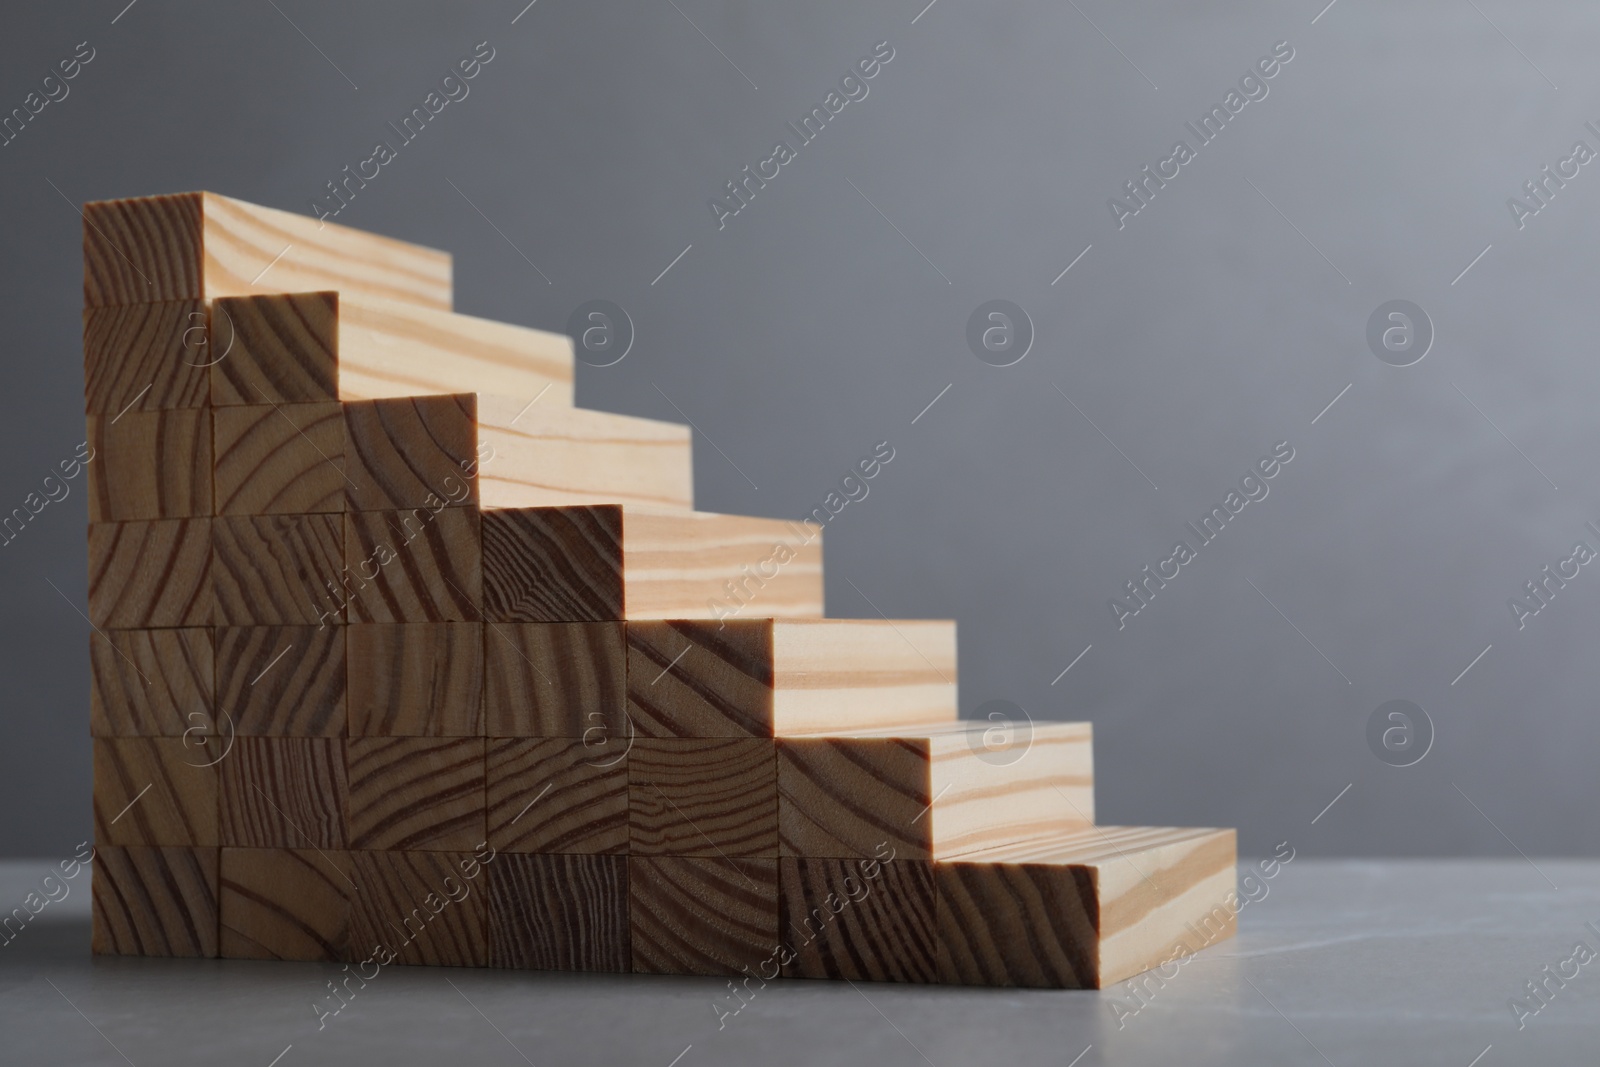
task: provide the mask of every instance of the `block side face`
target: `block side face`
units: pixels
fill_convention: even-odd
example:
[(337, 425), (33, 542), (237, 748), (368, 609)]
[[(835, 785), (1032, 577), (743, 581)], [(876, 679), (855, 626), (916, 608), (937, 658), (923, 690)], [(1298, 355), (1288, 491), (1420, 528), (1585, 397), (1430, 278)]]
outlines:
[(220, 780), (219, 833), (222, 845), (235, 847), (347, 849), (348, 786), (341, 741), (324, 738), (266, 738), (236, 737), (228, 755), (219, 762)]
[(90, 634), (90, 733), (96, 737), (182, 737), (197, 725), (203, 732), (210, 727), (215, 688), (214, 654), (210, 629), (203, 628), (97, 631)]
[(352, 885), (354, 865), (348, 853), (297, 849), (263, 849), (223, 848), (220, 860), (219, 927), (220, 931), (219, 954), (224, 958), (336, 962), (347, 958), (350, 927)]
[(778, 853), (776, 765), (773, 741), (759, 738), (637, 738), (628, 754), (631, 855), (667, 855), (736, 858), (775, 857)]
[(489, 869), (488, 923), (490, 967), (625, 973), (631, 969), (627, 856), (533, 855), (499, 855)]
[(382, 736), (472, 737), (483, 735), (484, 635), (482, 624), (473, 622), (445, 622), (437, 623), (353, 623), (345, 628), (348, 671), (348, 731), (351, 737)]
[(421, 851), (467, 851), (485, 840), (484, 745), (483, 739), (383, 738), (349, 738), (345, 743), (349, 787), (348, 820), (350, 846), (357, 849)]
[(773, 622), (774, 722), (777, 733), (842, 732), (955, 721), (958, 717), (955, 624), (947, 621), (827, 620), (793, 620)]
[(627, 748), (625, 742), (590, 742), (565, 738), (490, 738), (487, 743), (487, 829), (489, 845), (501, 853), (626, 854), (629, 847), (629, 817)]
[(345, 509), (346, 477), (344, 472), (346, 444), (341, 408), (334, 402), (226, 406), (213, 409), (215, 510), (220, 515), (245, 515), (339, 513)]
[(484, 568), (479, 509), (472, 507), (423, 508), (401, 511), (351, 512), (346, 515), (344, 559), (348, 619), (355, 623), (472, 622), (482, 618)]
[(639, 973), (726, 975), (756, 974), (762, 962), (773, 962), (768, 977), (776, 976), (775, 950), (778, 943), (778, 859), (724, 860), (720, 858), (636, 857), (629, 858), (630, 911), (633, 971)]
[(212, 521), (212, 567), (215, 595), (213, 622), (220, 626), (267, 625), (326, 625), (343, 623), (342, 604), (334, 597), (340, 586), (344, 546), (344, 518), (337, 515), (222, 516)]
[(1236, 842), (1233, 830), (1220, 831), (1107, 859), (1096, 865), (1101, 897), (1101, 966), (1103, 983), (1110, 984), (1185, 957), (1234, 935), (1237, 929)]
[(115, 416), (124, 411), (153, 411), (203, 408), (210, 405), (209, 337), (207, 308), (201, 300), (187, 299), (89, 308), (84, 311), (85, 414)]
[(218, 955), (218, 895), (219, 849), (211, 848), (104, 847), (96, 850), (92, 871), (92, 952), (101, 955), (213, 958)]
[(349, 402), (343, 405), (349, 456), (345, 468), (345, 490), (350, 511), (391, 510), (439, 506), (439, 502), (459, 506), (478, 503), (476, 393)]
[(202, 193), (186, 193), (139, 198), (91, 202), (84, 205), (84, 306), (93, 307), (203, 298), (202, 283)]
[(483, 511), (483, 576), (485, 617), (494, 622), (566, 622), (621, 621), (624, 616), (622, 509), (613, 505), (575, 508), (526, 508)]
[(930, 807), (934, 800), (927, 742), (915, 738), (781, 738), (777, 739), (779, 815), (782, 854), (788, 856), (872, 858), (881, 846), (908, 860), (928, 859), (932, 854), (932, 827)]
[(213, 406), (333, 402), (339, 400), (339, 293), (331, 291), (281, 293), (265, 296), (223, 298), (212, 301), (210, 321), (210, 395)]
[(222, 752), (219, 744), (191, 744), (191, 738), (156, 737), (148, 738), (96, 738), (93, 743), (94, 793), (93, 806), (96, 843), (108, 845), (214, 846), (218, 844), (218, 776), (213, 762)]
[(933, 790), (940, 798), (932, 810), (933, 848), (936, 858), (955, 857), (1010, 844), (1035, 840), (1094, 824), (1092, 738), (1086, 723), (975, 723), (965, 732), (945, 734), (936, 740), (931, 771)]
[(89, 577), (88, 588), (89, 618), (100, 629), (139, 629), (205, 626), (211, 622), (213, 607), (211, 560), (212, 519), (193, 518), (90, 524), (88, 534)]
[(486, 967), (488, 962), (489, 871), (504, 859), (478, 852), (416, 851), (360, 851), (352, 853), (356, 868), (348, 959), (352, 962), (396, 962), (408, 965)]
[(88, 442), (97, 461), (88, 465), (88, 506), (90, 522), (209, 516), (213, 513), (211, 412), (205, 408), (163, 412), (127, 412), (111, 417), (90, 415), (87, 419)]
[(785, 947), (793, 958), (783, 966), (783, 976), (858, 981), (887, 981), (929, 983), (938, 981), (935, 890), (932, 864), (895, 857), (884, 862), (877, 859), (812, 859), (780, 858), (780, 925)]
[(582, 738), (595, 745), (630, 738), (634, 732), (626, 711), (624, 627), (620, 622), (574, 623), (489, 623), (485, 623), (485, 713), (487, 734), (498, 737)]
[(1074, 989), (1099, 987), (1098, 899), (1091, 868), (949, 861), (935, 867), (938, 908), (939, 970), (941, 981), (954, 984)]
[(668, 621), (633, 621), (626, 623), (628, 714), (641, 737), (773, 737), (774, 686), (772, 624), (770, 620), (732, 620), (725, 623), (676, 620)]
[(218, 712), (226, 712), (238, 736), (343, 737), (346, 731), (346, 665), (345, 626), (254, 626), (215, 628)]

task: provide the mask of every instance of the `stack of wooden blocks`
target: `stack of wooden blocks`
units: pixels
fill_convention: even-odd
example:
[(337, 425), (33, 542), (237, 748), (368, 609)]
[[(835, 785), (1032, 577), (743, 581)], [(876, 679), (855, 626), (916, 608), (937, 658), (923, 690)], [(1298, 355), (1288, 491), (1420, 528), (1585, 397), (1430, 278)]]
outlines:
[(451, 259), (443, 253), (204, 193), (91, 203), (85, 207), (85, 370), (90, 462), (89, 590), (94, 764), (94, 950), (101, 953), (729, 975), (1095, 988), (1196, 950), (1234, 930), (1233, 831), (1094, 827), (1090, 728), (1085, 724), (958, 722), (953, 622), (823, 619), (821, 535), (816, 525), (694, 512), (688, 428), (573, 407), (573, 347), (567, 337), (452, 314)]

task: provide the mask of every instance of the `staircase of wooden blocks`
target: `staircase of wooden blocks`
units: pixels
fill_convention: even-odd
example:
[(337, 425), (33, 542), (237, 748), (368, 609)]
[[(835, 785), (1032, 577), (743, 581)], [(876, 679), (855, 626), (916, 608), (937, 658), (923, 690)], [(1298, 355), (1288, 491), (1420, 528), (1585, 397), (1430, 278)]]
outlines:
[(90, 462), (89, 590), (94, 764), (94, 951), (115, 954), (342, 961), (366, 968), (390, 963), (1039, 986), (1096, 988), (1195, 951), (1234, 930), (1233, 831), (1095, 827), (1089, 725), (1052, 722), (1006, 738), (957, 718), (953, 623), (823, 619), (821, 532), (815, 525), (694, 512), (688, 428), (573, 407), (573, 347), (566, 337), (452, 314), (451, 263), (446, 254), (204, 193), (95, 203), (85, 206), (85, 373)]

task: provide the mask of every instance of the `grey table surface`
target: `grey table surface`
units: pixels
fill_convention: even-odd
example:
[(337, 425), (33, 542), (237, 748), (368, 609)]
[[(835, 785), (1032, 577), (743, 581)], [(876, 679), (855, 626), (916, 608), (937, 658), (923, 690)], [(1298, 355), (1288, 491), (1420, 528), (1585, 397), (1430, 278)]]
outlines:
[[(1421, 1064), (1468, 1065), (1593, 1064), (1600, 1060), (1600, 963), (1567, 963), (1579, 941), (1600, 952), (1600, 861), (1319, 861), (1302, 857), (1259, 886), (1241, 911), (1239, 937), (1212, 947), (1137, 999), (1127, 985), (1096, 993), (777, 981), (757, 990), (743, 1010), (720, 1020), (715, 1006), (731, 995), (723, 980), (390, 967), (333, 1015), (318, 1018), (334, 965), (90, 957), (88, 872), (80, 875), (0, 950), (0, 1064), (217, 1064), (292, 1067), (313, 1064), (637, 1064), (653, 1067), (747, 1064), (871, 1063), (879, 1065), (1036, 1064)], [(0, 901), (8, 911), (40, 885), (47, 863), (0, 863)], [(1527, 999), (1526, 983), (1562, 969), (1573, 978), (1546, 981), (1545, 1003)], [(1540, 1009), (1517, 1020), (1512, 1000)]]

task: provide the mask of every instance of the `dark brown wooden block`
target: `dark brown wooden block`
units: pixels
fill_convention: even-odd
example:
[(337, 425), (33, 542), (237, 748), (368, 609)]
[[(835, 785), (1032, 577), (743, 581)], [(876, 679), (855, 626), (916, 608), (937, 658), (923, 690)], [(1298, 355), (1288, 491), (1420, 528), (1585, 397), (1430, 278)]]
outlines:
[(93, 741), (95, 842), (106, 845), (217, 846), (218, 774), (212, 763), (220, 753), (219, 745), (205, 742), (190, 744), (186, 738), (156, 737), (148, 738), (98, 738)]
[(348, 791), (342, 741), (324, 738), (274, 738), (238, 737), (219, 766), (221, 772), (219, 830), (222, 845), (243, 847), (343, 849), (347, 847), (346, 820)]
[(425, 507), (404, 511), (354, 512), (347, 514), (345, 557), (349, 585), (348, 615), (351, 622), (412, 622), (475, 621), (481, 618), (482, 590), (482, 560), (478, 510), (474, 507), (448, 507), (435, 511)]
[(629, 860), (629, 881), (633, 970), (638, 973), (717, 975), (758, 974), (758, 968), (778, 950), (778, 860), (632, 856)]
[(810, 859), (786, 857), (780, 860), (780, 934), (790, 959), (781, 972), (787, 977), (913, 982), (938, 981), (935, 891), (931, 863), (896, 858), (884, 863), (877, 859)]
[(345, 508), (346, 480), (346, 446), (343, 414), (338, 402), (227, 406), (213, 410), (216, 513), (223, 515), (301, 514), (342, 512)]
[(362, 737), (346, 741), (349, 788), (349, 828), (353, 848), (456, 851), (470, 849), (485, 840), (484, 743), (482, 739), (451, 739)]
[(213, 513), (211, 412), (206, 409), (168, 411), (130, 411), (115, 416), (91, 415), (87, 418), (88, 440), (96, 460), (87, 465), (90, 522), (102, 522), (207, 516)]
[(223, 848), (220, 859), (220, 954), (222, 958), (318, 961), (342, 961), (348, 956), (351, 901), (354, 888), (354, 864), (348, 852), (311, 850)]
[(216, 625), (335, 624), (344, 621), (338, 596), (343, 554), (343, 515), (222, 516), (213, 521), (212, 570), (215, 588), (215, 620)]
[(518, 622), (616, 621), (625, 618), (622, 572), (622, 508), (610, 505), (583, 507), (495, 509), (483, 512), (483, 560), (485, 617), (493, 621)]
[(96, 850), (93, 866), (93, 911), (92, 950), (94, 954), (215, 958), (218, 953), (218, 848), (103, 847)]
[(202, 734), (211, 730), (215, 672), (211, 631), (205, 628), (95, 631), (90, 636), (91, 736), (155, 736), (178, 737), (197, 726)]
[(209, 407), (210, 351), (206, 308), (201, 300), (179, 300), (85, 309), (84, 318), (85, 413), (114, 416), (124, 411), (155, 411)]
[(88, 534), (89, 575), (88, 592), (89, 616), (93, 625), (104, 628), (157, 628), (207, 625), (212, 620), (213, 600), (211, 569), (211, 519), (197, 518), (90, 524)]
[(489, 880), (488, 919), (490, 966), (542, 970), (625, 972), (630, 970), (630, 941), (627, 857), (615, 855), (506, 855), (498, 855), (487, 871)]
[(489, 844), (501, 852), (595, 854), (628, 852), (629, 816), (627, 749), (626, 742), (592, 743), (568, 738), (490, 738), (487, 744), (487, 811)]
[(623, 624), (619, 622), (596, 623), (485, 623), (485, 717), (489, 736), (586, 738), (596, 744), (630, 736), (625, 699), (626, 668)]
[(767, 739), (636, 738), (629, 754), (630, 850), (634, 855), (667, 855), (736, 858), (777, 856), (778, 850), (776, 767), (774, 741)]
[(317, 737), (343, 737), (346, 730), (346, 675), (345, 626), (255, 626), (215, 628), (215, 638), (218, 710), (230, 716), (236, 732), (242, 736)]
[(213, 405), (305, 403), (338, 400), (337, 324), (338, 320), (338, 292), (289, 292), (273, 296), (221, 297), (212, 303), (214, 345), (226, 348), (227, 356), (212, 367), (210, 394)]
[(627, 622), (627, 658), (628, 713), (642, 737), (745, 737), (773, 735), (773, 620), (738, 620), (718, 621), (673, 620)]
[(350, 510), (366, 511), (393, 510), (438, 506), (441, 502), (457, 506), (477, 503), (477, 393), (353, 401), (343, 405), (349, 451), (347, 492)]
[(392, 953), (401, 964), (482, 967), (487, 965), (488, 868), (502, 861), (496, 856), (485, 866), (471, 853), (436, 851), (355, 852), (359, 892), (355, 895), (350, 959), (357, 960)]
[(345, 627), (348, 668), (349, 732), (350, 736), (481, 736), (483, 732), (483, 691), (484, 637), (482, 624), (470, 622), (437, 623), (355, 623)]

